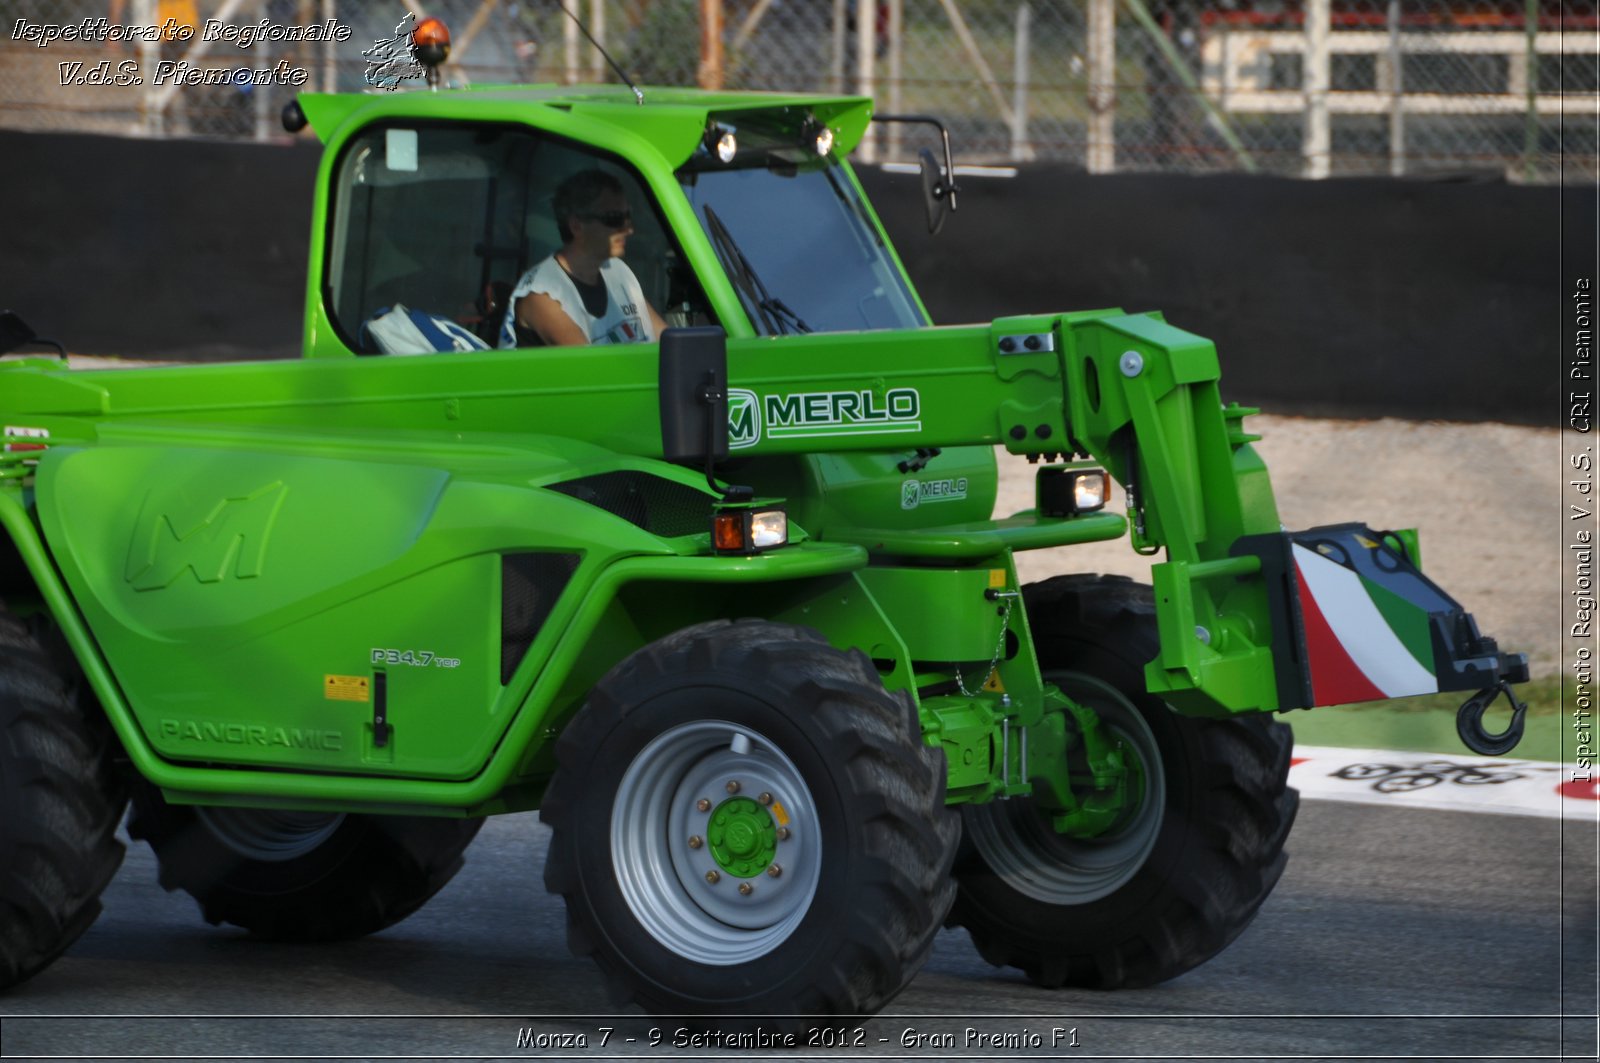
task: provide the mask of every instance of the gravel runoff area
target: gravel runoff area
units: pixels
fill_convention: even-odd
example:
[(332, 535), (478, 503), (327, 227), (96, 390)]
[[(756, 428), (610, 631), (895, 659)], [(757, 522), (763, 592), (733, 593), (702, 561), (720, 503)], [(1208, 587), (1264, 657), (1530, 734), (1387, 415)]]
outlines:
[[(1482, 632), (1494, 636), (1504, 649), (1528, 652), (1534, 676), (1557, 673), (1561, 649), (1562, 487), (1565, 475), (1559, 430), (1489, 423), (1473, 424), (1397, 420), (1349, 421), (1258, 415), (1246, 419), (1245, 429), (1264, 438), (1255, 445), (1271, 472), (1282, 524), (1296, 530), (1337, 523), (1363, 522), (1377, 529), (1414, 527), (1419, 530), (1423, 570), (1474, 615)], [(1134, 554), (1125, 539), (1018, 555), (1019, 574), (1025, 582), (1073, 571), (1115, 572), (1147, 581), (1150, 559)], [(1033, 505), (1033, 469), (1022, 459), (1002, 456), (998, 514), (1008, 514)], [(1120, 489), (1114, 505), (1123, 506)]]
[[(1487, 423), (1414, 422), (1396, 419), (1353, 421), (1258, 415), (1247, 419), (1245, 429), (1264, 438), (1255, 445), (1270, 468), (1282, 522), (1292, 530), (1358, 520), (1376, 528), (1419, 528), (1424, 571), (1476, 616), (1481, 630), (1497, 638), (1503, 648), (1528, 652), (1535, 676), (1556, 673), (1560, 655), (1563, 460), (1558, 430)], [(1125, 539), (1018, 555), (1019, 575), (1026, 582), (1068, 572), (1099, 571), (1148, 580), (1150, 559), (1134, 554)], [(997, 516), (1033, 506), (1033, 466), (1002, 454)], [(87, 368), (148, 364), (74, 355), (73, 365)], [(1119, 488), (1113, 505), (1124, 505)]]

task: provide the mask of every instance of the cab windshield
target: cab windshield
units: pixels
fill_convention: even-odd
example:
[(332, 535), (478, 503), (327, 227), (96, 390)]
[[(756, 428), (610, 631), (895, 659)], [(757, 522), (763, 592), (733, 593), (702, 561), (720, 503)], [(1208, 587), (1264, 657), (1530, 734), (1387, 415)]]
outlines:
[(729, 114), (725, 127), (733, 132), (739, 146), (732, 162), (722, 162), (710, 149), (702, 148), (678, 172), (679, 180), (758, 334), (920, 327), (928, 323), (843, 166), (832, 153), (822, 157), (802, 146), (801, 122), (792, 116), (763, 117), (752, 122)]

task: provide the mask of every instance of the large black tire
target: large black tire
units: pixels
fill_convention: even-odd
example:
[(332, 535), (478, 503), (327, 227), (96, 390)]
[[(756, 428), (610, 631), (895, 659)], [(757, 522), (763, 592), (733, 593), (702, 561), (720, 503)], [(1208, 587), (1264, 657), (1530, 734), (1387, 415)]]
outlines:
[[(553, 830), (545, 876), (547, 888), (565, 898), (571, 951), (595, 958), (616, 996), (660, 1015), (736, 1014), (765, 1029), (800, 1028), (798, 1016), (853, 1015), (876, 1012), (908, 983), (923, 963), (954, 895), (949, 871), (959, 833), (958, 818), (944, 806), (946, 767), (942, 752), (923, 745), (910, 698), (887, 692), (864, 654), (835, 650), (814, 630), (759, 620), (697, 624), (637, 651), (603, 678), (557, 745), (559, 768), (540, 813)], [(716, 856), (711, 843), (725, 826), (728, 849)]]
[(168, 804), (148, 783), (135, 785), (129, 835), (149, 842), (158, 859), (162, 887), (185, 891), (197, 900), (204, 918), (212, 924), (230, 923), (269, 940), (312, 942), (356, 938), (388, 927), (412, 914), (449, 882), (463, 864), (462, 854), (483, 823), (482, 819), (315, 814), (227, 808), (210, 809)]
[(1102, 837), (1082, 841), (1064, 837), (1026, 800), (964, 808), (965, 838), (956, 869), (959, 891), (950, 922), (967, 927), (980, 954), (993, 965), (1019, 967), (1036, 985), (1110, 988), (1148, 986), (1187, 972), (1225, 948), (1250, 923), (1285, 867), (1284, 843), (1297, 811), (1298, 793), (1286, 785), (1293, 739), (1289, 728), (1264, 716), (1217, 720), (1182, 717), (1145, 691), (1143, 667), (1159, 650), (1151, 589), (1121, 577), (1072, 575), (1027, 586), (1023, 595), (1045, 678), (1096, 710), (1104, 724), (1146, 763), (1141, 804), (1127, 818)]
[(42, 970), (83, 934), (101, 912), (99, 897), (121, 863), (124, 851), (115, 834), (125, 803), (125, 791), (113, 759), (118, 746), (97, 704), (80, 690), (80, 676), (68, 653), (55, 647), (49, 630), (36, 636), (22, 622), (0, 607), (0, 990), (14, 986)]

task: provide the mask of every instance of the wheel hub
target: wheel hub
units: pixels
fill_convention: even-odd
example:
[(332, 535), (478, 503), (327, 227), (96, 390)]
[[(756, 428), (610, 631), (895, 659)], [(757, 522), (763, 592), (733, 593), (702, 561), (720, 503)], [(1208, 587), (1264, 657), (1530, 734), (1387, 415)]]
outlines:
[(762, 873), (772, 864), (777, 852), (777, 826), (769, 812), (750, 798), (736, 797), (722, 802), (711, 815), (707, 828), (707, 835), (713, 856), (722, 869), (737, 877), (750, 878)]
[[(670, 817), (682, 826), (672, 833), (671, 862), (689, 896), (709, 917), (738, 928), (757, 929), (783, 919), (804, 896), (806, 904), (816, 881), (816, 831), (798, 823), (785, 802), (803, 810), (810, 802), (800, 796), (801, 784), (759, 755), (735, 752), (731, 747), (710, 753), (691, 769), (670, 804)], [(714, 806), (705, 794), (724, 789), (731, 794), (760, 793), (759, 799), (733, 795)], [(794, 868), (794, 874), (784, 875), (784, 865)]]
[(1118, 799), (1104, 803), (1101, 822), (1086, 822), (1082, 835), (1061, 832), (1053, 816), (1028, 801), (968, 805), (962, 811), (967, 834), (994, 873), (1021, 894), (1050, 904), (1069, 905), (1090, 903), (1114, 892), (1134, 877), (1154, 850), (1164, 817), (1166, 785), (1159, 747), (1151, 729), (1131, 702), (1107, 683), (1078, 673), (1054, 672), (1045, 675), (1066, 694), (1095, 712), (1110, 747), (1117, 749), (1125, 764), (1124, 785)]
[(810, 907), (820, 878), (821, 839), (808, 788), (795, 765), (775, 744), (756, 733), (723, 721), (699, 721), (669, 729), (644, 747), (625, 772), (613, 806), (611, 852), (618, 883), (628, 905), (645, 929), (661, 944), (689, 960), (716, 965), (738, 964), (765, 955), (794, 932)]

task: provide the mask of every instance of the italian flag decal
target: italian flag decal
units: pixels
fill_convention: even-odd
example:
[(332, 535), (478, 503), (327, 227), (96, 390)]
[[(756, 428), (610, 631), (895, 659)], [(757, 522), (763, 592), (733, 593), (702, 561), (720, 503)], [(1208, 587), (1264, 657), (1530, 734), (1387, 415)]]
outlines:
[(1429, 615), (1422, 609), (1346, 567), (1294, 542), (1292, 548), (1314, 705), (1332, 705), (1436, 692), (1440, 688), (1434, 670)]

